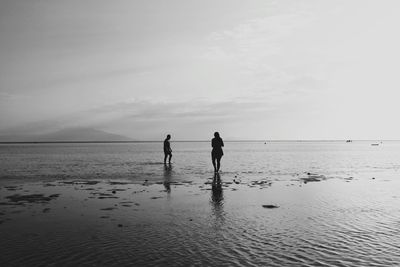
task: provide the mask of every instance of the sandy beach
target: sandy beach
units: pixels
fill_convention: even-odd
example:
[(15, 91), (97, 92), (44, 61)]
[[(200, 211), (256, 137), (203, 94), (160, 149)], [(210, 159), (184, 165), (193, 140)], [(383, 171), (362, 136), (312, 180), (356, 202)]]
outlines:
[(202, 181), (167, 181), (134, 183), (121, 180), (63, 180), (50, 182), (8, 183), (0, 187), (0, 216), (1, 252), (0, 261), (7, 266), (201, 266), (332, 266), (394, 266), (398, 263), (399, 235), (400, 195), (392, 188), (400, 188), (398, 180), (375, 177), (368, 179), (327, 179), (311, 174), (288, 181), (278, 181), (267, 179), (244, 181), (239, 177), (221, 172), (219, 182), (213, 183), (212, 177)]

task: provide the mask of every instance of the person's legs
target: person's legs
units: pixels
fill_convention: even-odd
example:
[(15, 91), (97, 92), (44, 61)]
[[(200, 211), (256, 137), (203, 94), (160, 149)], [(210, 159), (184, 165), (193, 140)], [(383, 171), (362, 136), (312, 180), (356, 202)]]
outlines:
[(216, 163), (216, 158), (213, 154), (212, 156), (212, 163), (214, 167), (214, 172), (217, 172)]
[(169, 163), (171, 163), (172, 153), (169, 153)]
[(165, 154), (164, 159), (164, 165), (166, 162), (168, 154), (167, 153), (163, 153)]
[(219, 172), (220, 168), (220, 163), (221, 157), (218, 157), (217, 160), (217, 172)]

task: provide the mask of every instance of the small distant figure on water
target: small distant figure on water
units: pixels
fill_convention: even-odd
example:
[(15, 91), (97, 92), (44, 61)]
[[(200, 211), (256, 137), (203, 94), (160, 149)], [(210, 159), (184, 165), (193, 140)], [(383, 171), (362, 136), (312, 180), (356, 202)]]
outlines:
[(222, 147), (224, 147), (224, 145), (223, 141), (218, 132), (214, 132), (214, 137), (211, 142), (212, 148), (213, 148), (211, 153), (212, 157), (212, 161), (214, 168), (214, 172), (219, 172), (220, 168), (220, 161), (223, 155), (223, 152)]
[(167, 157), (169, 157), (168, 162), (169, 163), (171, 163), (172, 153), (172, 151), (169, 140), (171, 139), (171, 135), (169, 133), (164, 141), (164, 164), (166, 164)]

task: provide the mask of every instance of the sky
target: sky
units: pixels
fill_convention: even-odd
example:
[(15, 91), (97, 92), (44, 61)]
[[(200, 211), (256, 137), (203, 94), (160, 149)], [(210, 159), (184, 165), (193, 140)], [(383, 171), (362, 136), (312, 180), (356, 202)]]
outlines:
[(126, 0), (0, 0), (0, 135), (41, 134), (72, 127), (88, 127), (126, 136), (139, 140), (159, 140), (169, 132), (175, 140), (207, 140), (218, 130), (224, 139), (295, 139), (400, 139), (400, 124), (396, 122), (396, 114), (400, 114), (399, 94), (400, 37), (398, 33), (400, 2), (396, 0), (281, 0), (277, 1), (267, 0), (146, 0), (140, 1)]

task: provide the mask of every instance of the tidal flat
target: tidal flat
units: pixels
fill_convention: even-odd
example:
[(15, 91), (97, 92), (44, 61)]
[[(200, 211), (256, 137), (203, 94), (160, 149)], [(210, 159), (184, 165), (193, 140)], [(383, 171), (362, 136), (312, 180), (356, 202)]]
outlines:
[(39, 181), (19, 184), (3, 185), (0, 189), (0, 244), (1, 250), (0, 261), (7, 266), (176, 266), (286, 266), (294, 265), (311, 266), (395, 266), (400, 260), (398, 253), (400, 241), (400, 195), (396, 189), (400, 188), (398, 179), (376, 178), (364, 179), (350, 178), (344, 179), (317, 177), (313, 174), (286, 181), (264, 179), (244, 181), (235, 175), (221, 173), (218, 179), (209, 178), (203, 181), (157, 182), (134, 183), (121, 180), (66, 180), (47, 182)]

